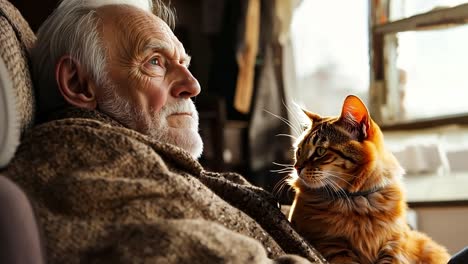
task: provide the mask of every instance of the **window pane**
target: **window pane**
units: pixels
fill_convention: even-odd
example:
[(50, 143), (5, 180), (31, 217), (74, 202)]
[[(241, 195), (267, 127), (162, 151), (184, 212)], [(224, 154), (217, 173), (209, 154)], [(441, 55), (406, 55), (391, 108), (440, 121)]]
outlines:
[(401, 100), (400, 119), (408, 119), (427, 118), (468, 112), (468, 80), (467, 76), (468, 66), (468, 25), (443, 30), (433, 31), (406, 32), (397, 34), (399, 47), (396, 64), (400, 75), (399, 81), (400, 87), (395, 89), (400, 89)]
[(468, 3), (468, 0), (394, 0), (390, 0), (390, 21), (398, 20), (409, 17), (415, 15), (427, 12), (438, 8), (451, 7), (461, 4)]
[(302, 2), (295, 12), (292, 22), (291, 34), (296, 73), (296, 87), (291, 93), (295, 102), (308, 108), (313, 111), (323, 115), (339, 115), (344, 98), (349, 94), (356, 94), (366, 101), (368, 97), (369, 75), (368, 34), (368, 1), (316, 0), (307, 0)]

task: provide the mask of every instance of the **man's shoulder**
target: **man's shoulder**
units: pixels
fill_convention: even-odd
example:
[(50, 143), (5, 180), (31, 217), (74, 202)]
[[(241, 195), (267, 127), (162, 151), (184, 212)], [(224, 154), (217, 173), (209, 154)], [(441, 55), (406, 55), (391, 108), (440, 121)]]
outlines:
[[(145, 144), (147, 140), (145, 136), (137, 132), (122, 126), (117, 126), (94, 119), (84, 118), (64, 118), (66, 119), (53, 120), (35, 126), (26, 133), (22, 140), (21, 145), (36, 144), (40, 144), (45, 146), (48, 144), (65, 144), (62, 146), (79, 145), (85, 146), (90, 145), (98, 145), (102, 140), (108, 148), (114, 148), (127, 147), (126, 141), (130, 141), (134, 144)], [(68, 149), (71, 151), (74, 149)]]
[[(138, 178), (147, 177), (151, 171), (157, 171), (164, 174), (167, 170), (166, 159), (149, 144), (136, 136), (132, 136), (132, 132), (127, 129), (110, 125), (96, 120), (89, 119), (62, 119), (48, 122), (31, 128), (22, 140), (14, 157), (3, 173), (17, 182), (21, 182), (23, 187), (29, 192), (47, 184), (52, 184), (51, 181), (76, 179), (86, 177), (109, 180), (116, 178)], [(36, 182), (33, 187), (32, 182)]]
[(97, 118), (82, 116), (74, 117), (74, 116), (51, 120), (33, 127), (23, 138), (12, 162), (34, 161), (38, 164), (52, 164), (56, 163), (67, 164), (71, 166), (89, 166), (96, 164), (108, 163), (109, 161), (138, 164), (142, 166), (151, 166), (166, 167), (166, 163), (175, 164), (179, 167), (195, 172), (202, 170), (200, 166), (190, 155), (179, 148), (163, 142), (158, 142), (147, 136), (114, 122)]
[(71, 167), (78, 166), (87, 167), (93, 164), (104, 163), (115, 159), (130, 160), (138, 160), (142, 162), (148, 163), (153, 161), (162, 162), (162, 160), (147, 141), (145, 141), (144, 136), (123, 127), (116, 126), (97, 120), (82, 118), (66, 118), (64, 119), (49, 121), (33, 127), (23, 137), (11, 164), (21, 163), (23, 167), (25, 161), (29, 161), (41, 166), (46, 166), (51, 165), (58, 168), (64, 164)]
[[(73, 108), (67, 108), (50, 115), (47, 121), (41, 123), (30, 129), (21, 142), (25, 144), (38, 142), (37, 138), (47, 138), (46, 142), (61, 141), (65, 141), (80, 144), (92, 144), (102, 140), (106, 141), (110, 141), (108, 145), (112, 145), (114, 140), (132, 140), (136, 143), (140, 143), (145, 144), (148, 140), (146, 136), (136, 131), (127, 128), (109, 116), (98, 111)], [(122, 144), (118, 144), (113, 147), (118, 148)]]

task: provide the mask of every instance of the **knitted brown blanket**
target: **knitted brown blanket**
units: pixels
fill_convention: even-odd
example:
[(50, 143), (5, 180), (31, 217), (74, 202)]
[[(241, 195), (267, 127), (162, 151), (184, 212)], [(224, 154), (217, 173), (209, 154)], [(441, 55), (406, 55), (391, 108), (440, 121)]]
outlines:
[(250, 184), (241, 176), (231, 173), (220, 174), (205, 171), (188, 153), (172, 145), (156, 142), (142, 134), (126, 128), (99, 112), (70, 109), (63, 112), (54, 120), (35, 127), (22, 141), (15, 158), (3, 173), (16, 182), (26, 191), (32, 201), (43, 233), (49, 263), (269, 263), (273, 260), (284, 263), (308, 262), (300, 257), (286, 254), (299, 255), (315, 263), (325, 263), (322, 257), (293, 230), (270, 194)]

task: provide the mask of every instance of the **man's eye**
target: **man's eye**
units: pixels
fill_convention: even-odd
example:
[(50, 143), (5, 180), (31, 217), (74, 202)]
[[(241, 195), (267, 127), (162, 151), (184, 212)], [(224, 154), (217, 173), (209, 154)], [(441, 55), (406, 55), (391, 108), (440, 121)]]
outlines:
[(165, 63), (164, 57), (152, 55), (154, 56), (149, 58), (145, 60), (141, 66), (141, 69), (144, 74), (151, 77), (159, 77), (163, 76), (166, 72)]
[(160, 64), (159, 59), (155, 57), (155, 58), (150, 59), (149, 62), (151, 64), (156, 66), (160, 66)]
[(326, 148), (322, 147), (317, 147), (316, 149), (316, 153), (319, 157), (323, 156), (326, 152)]

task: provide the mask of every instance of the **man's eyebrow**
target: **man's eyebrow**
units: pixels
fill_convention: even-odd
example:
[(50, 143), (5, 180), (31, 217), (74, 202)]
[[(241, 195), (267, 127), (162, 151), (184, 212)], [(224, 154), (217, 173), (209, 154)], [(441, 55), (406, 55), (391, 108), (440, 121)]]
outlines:
[(144, 50), (156, 50), (167, 53), (169, 52), (169, 46), (167, 44), (153, 41), (149, 41), (144, 47)]
[[(158, 42), (150, 41), (152, 42), (148, 42), (144, 47), (144, 50), (155, 50), (160, 52), (167, 56), (168, 55), (170, 55), (170, 48), (167, 44)], [(191, 56), (186, 53), (185, 53), (181, 56), (181, 60), (188, 68), (189, 64), (190, 66)]]

